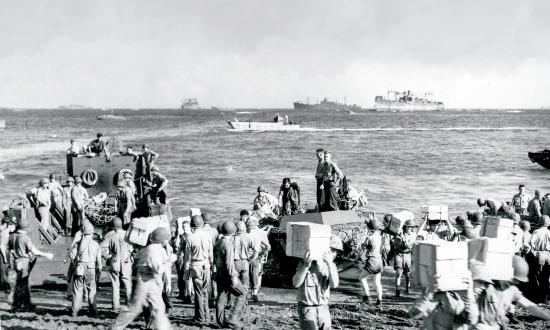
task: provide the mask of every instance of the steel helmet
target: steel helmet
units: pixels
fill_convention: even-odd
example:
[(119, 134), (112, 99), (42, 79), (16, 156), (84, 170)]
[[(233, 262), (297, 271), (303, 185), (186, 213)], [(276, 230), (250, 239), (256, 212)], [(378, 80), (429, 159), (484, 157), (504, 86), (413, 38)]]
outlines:
[(209, 224), (211, 223), (211, 219), (210, 214), (206, 211), (202, 211), (201, 214), (202, 220), (203, 218), (203, 223), (205, 224)]
[(474, 239), (478, 238), (476, 234), (476, 231), (471, 227), (465, 227), (462, 232), (462, 235), (468, 239)]
[(80, 176), (76, 176), (74, 179), (75, 183), (82, 183), (82, 178)]
[(191, 219), (190, 223), (192, 228), (198, 228), (202, 227), (204, 223), (203, 218), (199, 215), (195, 215), (191, 217)]
[(521, 258), (520, 256), (514, 255), (513, 258), (514, 280), (515, 279), (521, 282), (528, 282), (528, 279), (529, 267), (525, 259)]
[(376, 219), (372, 219), (367, 223), (367, 227), (372, 230), (379, 230), (380, 228), (380, 226), (377, 220)]
[(343, 252), (344, 248), (343, 247), (343, 242), (341, 238), (335, 235), (332, 235), (330, 238), (330, 248), (333, 249), (338, 250)]
[(473, 225), (478, 225), (482, 223), (483, 219), (483, 214), (480, 212), (476, 212), (474, 213), (473, 213), (471, 221)]
[(385, 224), (389, 224), (389, 223), (392, 219), (393, 218), (392, 214), (386, 214), (384, 217), (384, 222)]
[(69, 182), (73, 182), (74, 184), (75, 181), (73, 177), (69, 176), (68, 175), (66, 182), (67, 180), (67, 184)]
[(89, 222), (85, 222), (82, 228), (82, 234), (86, 235), (90, 235), (93, 234), (94, 230), (94, 229), (93, 225)]
[(230, 221), (225, 221), (221, 226), (221, 233), (226, 236), (229, 236), (234, 234), (236, 230), (236, 226), (235, 226), (234, 222)]
[(257, 228), (258, 226), (258, 220), (254, 217), (252, 216), (247, 219), (247, 227), (250, 229)]
[(122, 221), (119, 217), (115, 217), (115, 219), (113, 221), (113, 227), (116, 229), (121, 229), (122, 227)]
[(517, 213), (512, 213), (511, 216), (511, 218), (514, 222), (514, 224), (519, 224), (519, 223), (521, 220), (521, 216)]
[(414, 220), (408, 220), (404, 223), (404, 227), (417, 227), (416, 222), (415, 224)]
[(152, 232), (149, 237), (151, 243), (162, 243), (170, 239), (171, 235), (167, 228), (161, 227), (159, 227)]

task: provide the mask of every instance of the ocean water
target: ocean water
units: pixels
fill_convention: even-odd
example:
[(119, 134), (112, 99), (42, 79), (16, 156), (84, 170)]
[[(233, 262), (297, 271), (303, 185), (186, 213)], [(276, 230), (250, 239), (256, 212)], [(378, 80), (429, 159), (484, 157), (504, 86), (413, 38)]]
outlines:
[[(0, 131), (0, 206), (8, 203), (16, 196), (35, 186), (39, 179), (53, 172), (65, 172), (65, 152), (72, 137), (82, 144), (88, 143), (100, 131), (107, 137), (116, 137), (140, 150), (143, 142), (160, 154), (157, 164), (169, 179), (168, 195), (177, 199), (172, 201), (175, 215), (184, 215), (190, 206), (208, 209), (218, 221), (236, 217), (241, 209), (250, 209), (258, 185), (262, 185), (276, 196), (283, 177), (289, 177), (301, 186), (302, 205), (315, 206), (315, 150), (320, 147), (332, 151), (333, 159), (357, 187), (365, 191), (369, 201), (368, 208), (380, 214), (407, 209), (419, 215), (422, 204), (446, 204), (454, 215), (477, 209), (477, 197), (489, 197), (499, 200), (510, 200), (522, 182), (531, 196), (535, 188), (550, 193), (550, 171), (530, 162), (526, 152), (547, 148), (550, 129), (550, 112), (541, 110), (516, 112), (498, 111), (464, 111), (384, 113), (361, 111), (354, 115), (339, 112), (329, 113), (300, 112), (292, 110), (252, 110), (232, 112), (161, 110), (116, 110), (114, 114), (126, 116), (126, 121), (98, 121), (95, 116), (105, 113), (99, 110), (50, 110), (0, 111), (0, 119), (5, 119), (7, 128)], [(240, 120), (271, 120), (277, 111), (302, 125), (302, 130), (290, 132), (229, 132), (226, 120), (236, 118)]]

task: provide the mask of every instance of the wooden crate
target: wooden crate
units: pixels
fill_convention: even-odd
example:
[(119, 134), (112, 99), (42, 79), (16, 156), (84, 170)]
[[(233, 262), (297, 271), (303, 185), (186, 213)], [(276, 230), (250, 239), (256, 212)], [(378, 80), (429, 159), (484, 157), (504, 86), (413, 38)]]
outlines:
[(500, 280), (510, 280), (513, 276), (513, 267), (512, 265), (515, 248), (513, 240), (494, 238), (483, 237), (468, 241), (468, 255), (469, 259), (474, 259), (485, 263), (491, 279)]
[(512, 219), (489, 216), (484, 222), (480, 232), (480, 236), (484, 237), (495, 238), (510, 239), (512, 238), (512, 234), (514, 223)]
[(303, 258), (307, 251), (309, 250), (312, 258), (318, 260), (322, 258), (323, 253), (330, 249), (331, 226), (325, 225), (302, 222), (295, 223), (291, 222), (286, 225), (287, 240), (286, 245), (286, 255), (289, 256)]
[(428, 220), (447, 220), (449, 219), (448, 210), (448, 206), (444, 205), (423, 205), (422, 208), (421, 212), (423, 213), (427, 213), (428, 217)]
[(168, 228), (170, 231), (170, 226), (167, 215), (162, 215), (158, 216), (154, 216), (145, 218), (139, 218), (133, 219), (126, 233), (125, 240), (127, 243), (142, 246), (146, 246), (148, 239), (150, 233), (156, 229), (160, 227)]
[(438, 289), (442, 291), (455, 290), (464, 290), (468, 287), (463, 280), (469, 276), (468, 263), (468, 249), (466, 243), (460, 242), (449, 242), (418, 242), (414, 244), (412, 251), (413, 280), (416, 286), (425, 287), (436, 285)]
[(402, 220), (394, 216), (388, 225), (388, 230), (393, 233), (396, 234), (400, 234), (402, 231), (403, 226), (405, 221)]
[(321, 224), (328, 225), (333, 225), (348, 224), (353, 223), (362, 224), (363, 220), (359, 216), (356, 211), (349, 211), (339, 210), (337, 211), (332, 211), (312, 213), (307, 213), (283, 216), (281, 222), (280, 227), (285, 228), (287, 223), (292, 222), (305, 222)]

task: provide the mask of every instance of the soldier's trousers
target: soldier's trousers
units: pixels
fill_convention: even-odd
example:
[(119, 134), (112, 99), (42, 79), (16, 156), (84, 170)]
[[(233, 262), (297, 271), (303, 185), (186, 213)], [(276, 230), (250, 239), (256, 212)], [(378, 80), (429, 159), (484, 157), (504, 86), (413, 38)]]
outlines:
[(128, 262), (129, 263), (121, 263), (121, 270), (117, 272), (113, 271), (109, 273), (111, 281), (112, 289), (112, 306), (114, 310), (120, 309), (120, 291), (121, 281), (124, 286), (125, 291), (126, 295), (126, 303), (129, 304), (131, 298), (132, 288), (132, 264)]
[[(241, 329), (242, 325), (240, 319), (243, 308), (246, 302), (247, 292), (243, 293), (241, 296), (235, 297), (230, 292), (230, 278), (226, 278), (221, 281), (219, 277), (217, 282), (218, 294), (216, 306), (216, 321), (219, 327), (225, 328), (228, 327), (232, 329)], [(229, 315), (226, 314), (225, 308), (230, 295), (234, 298), (234, 300), (229, 311), (228, 310)]]
[(250, 277), (251, 287), (254, 291), (260, 288), (260, 283), (259, 279), (262, 274), (262, 271), (263, 265), (259, 259), (255, 259), (250, 262)]
[(300, 304), (298, 306), (298, 312), (300, 327), (303, 330), (331, 330), (331, 320), (328, 305), (312, 306), (308, 306)]
[(24, 306), (28, 307), (31, 306), (30, 288), (29, 281), (30, 271), (29, 258), (21, 258), (16, 260), (16, 280), (14, 289), (13, 298), (12, 309), (18, 309)]
[(73, 275), (73, 285), (72, 314), (76, 317), (82, 306), (82, 302), (85, 289), (89, 297), (87, 297), (90, 311), (95, 314), (97, 310), (96, 295), (96, 273), (95, 268), (88, 268), (87, 269), (85, 265), (85, 271), (83, 276)]
[(165, 311), (165, 305), (162, 296), (162, 286), (154, 279), (144, 282), (138, 279), (134, 288), (129, 306), (129, 310), (120, 312), (118, 316), (114, 321), (110, 328), (110, 329), (115, 330), (124, 329), (132, 322), (143, 312), (144, 308), (147, 308), (149, 315), (149, 322), (148, 327), (152, 329), (165, 330), (170, 329), (170, 323)]
[(200, 322), (210, 322), (210, 317), (208, 299), (210, 280), (210, 269), (209, 265), (191, 265), (191, 278), (193, 282), (193, 287), (195, 295), (194, 304), (195, 308), (194, 317), (195, 321)]

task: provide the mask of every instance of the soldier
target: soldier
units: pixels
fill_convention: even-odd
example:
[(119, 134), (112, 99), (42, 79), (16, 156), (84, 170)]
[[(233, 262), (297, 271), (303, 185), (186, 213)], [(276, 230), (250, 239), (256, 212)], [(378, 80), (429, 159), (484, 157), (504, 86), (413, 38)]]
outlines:
[[(201, 215), (203, 219), (204, 223), (203, 229), (210, 235), (212, 242), (212, 247), (214, 250), (214, 247), (219, 235), (219, 233), (217, 229), (211, 226), (212, 221), (209, 212), (203, 211)], [(217, 296), (217, 289), (215, 281), (215, 267), (211, 267), (211, 282), (209, 286), (209, 306), (214, 307)]]
[(185, 270), (185, 256), (186, 248), (189, 237), (192, 233), (190, 225), (190, 217), (185, 217), (181, 220), (182, 224), (182, 231), (179, 236), (177, 241), (178, 253), (177, 265), (178, 275), (178, 282), (179, 294), (178, 298), (182, 300), (185, 303), (192, 303), (194, 294), (193, 293), (193, 287), (189, 272)]
[(116, 197), (118, 217), (122, 219), (125, 226), (129, 225), (131, 221), (132, 214), (136, 208), (136, 204), (135, 197), (131, 189), (124, 182), (120, 182), (117, 186), (117, 193)]
[(130, 188), (134, 196), (137, 194), (137, 189), (134, 180), (134, 178), (131, 173), (127, 172), (125, 174), (124, 172), (123, 178), (125, 182), (126, 186)]
[(9, 279), (9, 251), (8, 246), (10, 234), (16, 229), (17, 222), (15, 217), (11, 217), (4, 213), (1, 223), (0, 228), (0, 289), (5, 289), (9, 290), (11, 286)]
[(76, 317), (81, 308), (84, 290), (86, 290), (88, 297), (88, 302), (91, 316), (95, 316), (97, 311), (96, 296), (96, 280), (100, 277), (102, 264), (101, 261), (101, 250), (99, 244), (93, 239), (94, 227), (90, 222), (86, 222), (82, 229), (82, 238), (78, 244), (73, 245), (70, 254), (70, 259), (76, 266), (74, 270), (72, 308), (72, 316)]
[(255, 217), (250, 217), (247, 222), (249, 236), (252, 240), (255, 246), (256, 251), (258, 251), (257, 257), (250, 261), (250, 280), (252, 287), (252, 302), (259, 302), (258, 293), (261, 285), (263, 265), (267, 260), (268, 254), (271, 248), (266, 232), (258, 228), (258, 221)]
[(528, 215), (528, 213), (527, 209), (529, 201), (529, 197), (525, 192), (525, 185), (521, 184), (520, 184), (518, 188), (519, 192), (518, 193), (514, 195), (511, 204), (511, 211), (517, 213), (521, 215)]
[(133, 246), (125, 242), (126, 231), (122, 229), (122, 220), (118, 217), (114, 219), (113, 224), (114, 229), (107, 234), (101, 244), (101, 247), (104, 252), (109, 268), (109, 272), (112, 285), (112, 307), (114, 312), (117, 313), (120, 311), (120, 283), (122, 282), (124, 286), (126, 295), (126, 303), (129, 303), (132, 290), (132, 259), (131, 254), (133, 250)]
[(324, 204), (324, 192), (323, 188), (324, 182), (324, 176), (323, 172), (324, 166), (324, 149), (320, 148), (316, 150), (316, 155), (318, 160), (317, 167), (315, 175), (316, 181), (316, 185), (317, 209), (319, 212)]
[(324, 183), (323, 187), (325, 199), (321, 211), (331, 211), (339, 209), (338, 204), (338, 193), (337, 193), (340, 181), (344, 176), (342, 172), (339, 168), (336, 163), (331, 160), (331, 153), (328, 151), (324, 151), (324, 158), (323, 173)]
[(364, 291), (363, 302), (369, 304), (371, 302), (369, 294), (368, 277), (373, 276), (377, 297), (376, 305), (381, 307), (382, 294), (381, 273), (382, 275), (383, 265), (381, 252), (382, 250), (382, 238), (378, 222), (376, 219), (371, 219), (367, 225), (368, 225), (370, 232), (362, 246), (365, 250), (365, 260), (363, 268), (359, 276), (359, 279)]
[(151, 195), (151, 201), (156, 204), (166, 204), (166, 198), (167, 198), (165, 189), (168, 183), (167, 178), (162, 174), (161, 174), (159, 169), (156, 165), (152, 165), (150, 169), (153, 177), (152, 180), (150, 195)]
[(542, 216), (542, 202), (539, 190), (535, 190), (535, 197), (531, 200), (530, 200), (528, 205), (527, 210), (529, 214), (529, 220), (532, 224), (539, 225), (540, 220)]
[(299, 323), (301, 329), (331, 329), (331, 320), (328, 305), (330, 298), (330, 289), (336, 288), (339, 284), (338, 272), (336, 266), (333, 261), (338, 250), (343, 251), (343, 244), (341, 239), (332, 235), (330, 242), (330, 250), (323, 254), (322, 260), (312, 260), (309, 250), (299, 264), (296, 273), (292, 278), (293, 286), (298, 289), (297, 295)]
[(256, 249), (256, 246), (251, 238), (246, 232), (246, 224), (241, 221), (236, 224), (236, 233), (232, 238), (232, 243), (235, 249), (234, 258), (234, 265), (240, 281), (243, 285), (244, 291), (241, 296), (236, 296), (232, 304), (232, 312), (240, 315), (245, 304), (250, 280), (249, 276), (250, 270), (250, 261), (257, 259), (258, 253)]
[(38, 210), (40, 217), (41, 224), (45, 230), (50, 231), (50, 223), (51, 225), (50, 216), (50, 210), (52, 203), (52, 194), (49, 188), (49, 180), (46, 178), (42, 178), (39, 182), (39, 187), (38, 187), (35, 195), (36, 199), (36, 206)]
[(26, 310), (30, 311), (34, 310), (35, 306), (31, 302), (29, 279), (30, 274), (36, 261), (36, 257), (41, 256), (51, 260), (53, 258), (53, 254), (40, 251), (35, 247), (27, 233), (29, 223), (22, 218), (17, 225), (17, 229), (14, 233), (10, 235), (8, 245), (11, 261), (14, 266), (16, 274), (16, 279), (13, 297), (11, 312), (16, 312), (22, 309), (23, 304)]
[(65, 222), (65, 234), (68, 235), (71, 233), (72, 221), (72, 211), (71, 213), (72, 207), (72, 190), (74, 186), (75, 179), (69, 175), (66, 182), (67, 186), (63, 188), (63, 206)]
[(237, 329), (241, 327), (239, 313), (229, 313), (230, 317), (227, 317), (225, 312), (228, 299), (231, 293), (231, 286), (233, 282), (233, 278), (237, 276), (234, 261), (234, 254), (235, 252), (231, 237), (233, 236), (236, 231), (236, 227), (234, 221), (227, 221), (220, 225), (221, 229), (220, 231), (223, 236), (217, 241), (215, 249), (216, 272), (216, 279), (218, 295), (216, 305), (216, 323), (220, 328), (228, 327)]
[(530, 283), (531, 291), (538, 296), (535, 300), (546, 303), (550, 300), (550, 285), (549, 281), (550, 273), (550, 231), (548, 227), (550, 226), (550, 217), (545, 215), (542, 218), (543, 226), (532, 233), (530, 244), (531, 246), (531, 252), (528, 259), (531, 266), (533, 275), (531, 276), (532, 282)]
[(125, 310), (121, 312), (111, 326), (112, 330), (124, 329), (147, 308), (149, 318), (147, 326), (154, 329), (169, 329), (170, 323), (165, 311), (165, 307), (162, 296), (163, 288), (163, 277), (170, 262), (163, 246), (166, 241), (170, 239), (170, 232), (165, 228), (160, 227), (154, 230), (150, 235), (149, 240), (149, 244), (139, 252), (136, 256), (134, 264), (135, 278), (135, 285), (129, 306), (129, 310)]
[(411, 250), (416, 238), (416, 223), (412, 220), (407, 220), (404, 224), (403, 229), (403, 233), (394, 237), (393, 244), (395, 252), (394, 267), (396, 273), (395, 277), (396, 295), (395, 293), (396, 298), (400, 298), (400, 289), (402, 274), (405, 278), (405, 290), (407, 295), (410, 294), (410, 283), (411, 261)]
[(78, 175), (75, 179), (75, 185), (72, 190), (71, 194), (72, 204), (72, 218), (71, 235), (73, 236), (81, 229), (82, 223), (85, 218), (84, 209), (86, 200), (90, 198), (87, 191), (82, 185), (82, 179)]
[(208, 299), (208, 295), (210, 282), (211, 266), (213, 262), (213, 250), (211, 238), (208, 232), (203, 229), (203, 220), (200, 215), (196, 215), (191, 218), (191, 227), (195, 230), (190, 236), (187, 243), (185, 255), (184, 270), (190, 271), (190, 275), (193, 282), (193, 287), (195, 295), (194, 306), (195, 304), (194, 321), (200, 324), (205, 325), (209, 324), (210, 320)]
[(62, 216), (64, 213), (63, 200), (64, 192), (63, 188), (60, 183), (56, 180), (56, 178), (55, 174), (50, 174), (49, 178), (49, 182), (48, 186), (51, 191), (52, 201), (51, 210), (53, 211), (57, 210)]

